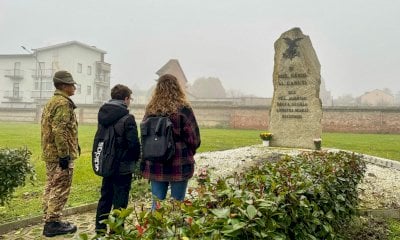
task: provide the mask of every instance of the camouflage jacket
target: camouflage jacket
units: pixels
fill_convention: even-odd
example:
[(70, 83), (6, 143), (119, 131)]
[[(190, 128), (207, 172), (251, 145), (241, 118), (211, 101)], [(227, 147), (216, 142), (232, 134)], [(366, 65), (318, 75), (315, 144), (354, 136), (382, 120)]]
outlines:
[(78, 155), (78, 124), (74, 110), (76, 106), (70, 98), (66, 94), (59, 90), (56, 90), (53, 97), (48, 101), (43, 110), (41, 122), (41, 135), (42, 155), (42, 159), (47, 162), (56, 162), (61, 157), (69, 156), (73, 159), (76, 159)]

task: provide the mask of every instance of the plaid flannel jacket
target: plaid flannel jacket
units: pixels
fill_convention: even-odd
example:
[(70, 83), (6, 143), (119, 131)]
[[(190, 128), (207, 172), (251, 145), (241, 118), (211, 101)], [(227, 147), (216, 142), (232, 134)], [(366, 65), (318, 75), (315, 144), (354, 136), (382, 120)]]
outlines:
[[(195, 162), (193, 157), (201, 142), (199, 128), (192, 109), (187, 107), (183, 107), (175, 114), (169, 116), (173, 124), (174, 140), (175, 138), (176, 149), (174, 158), (166, 162), (153, 162), (149, 160), (143, 159), (141, 163), (141, 170), (144, 178), (156, 181), (182, 181), (190, 179), (193, 175)], [(147, 118), (146, 114), (143, 120)]]

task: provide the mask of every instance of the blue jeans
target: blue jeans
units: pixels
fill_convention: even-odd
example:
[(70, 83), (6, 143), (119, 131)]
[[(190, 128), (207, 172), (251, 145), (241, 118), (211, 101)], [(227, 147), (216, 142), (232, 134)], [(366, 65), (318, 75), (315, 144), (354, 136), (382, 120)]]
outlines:
[(188, 179), (184, 181), (174, 182), (169, 182), (151, 181), (151, 188), (153, 197), (152, 210), (156, 210), (156, 204), (157, 200), (165, 200), (168, 189), (169, 184), (171, 188), (171, 197), (179, 201), (183, 201), (184, 199), (188, 183)]

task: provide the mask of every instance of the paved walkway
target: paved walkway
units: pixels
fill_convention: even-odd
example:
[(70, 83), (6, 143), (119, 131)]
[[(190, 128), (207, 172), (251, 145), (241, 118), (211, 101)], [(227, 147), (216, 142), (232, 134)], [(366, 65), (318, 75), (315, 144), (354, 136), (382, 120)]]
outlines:
[(50, 239), (54, 240), (69, 239), (79, 239), (79, 233), (87, 233), (90, 238), (94, 236), (94, 228), (95, 210), (93, 210), (88, 212), (76, 214), (70, 216), (64, 217), (64, 220), (72, 222), (77, 225), (78, 229), (76, 233), (49, 238), (42, 236), (43, 227), (43, 223), (38, 224), (23, 228), (12, 231), (0, 236), (0, 239), (20, 240), (41, 239)]

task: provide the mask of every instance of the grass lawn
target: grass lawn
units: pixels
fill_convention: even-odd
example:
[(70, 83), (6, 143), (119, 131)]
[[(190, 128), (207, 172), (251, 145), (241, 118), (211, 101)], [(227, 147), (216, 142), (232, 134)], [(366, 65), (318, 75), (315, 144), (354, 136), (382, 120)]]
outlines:
[[(40, 147), (40, 126), (37, 124), (15, 123), (0, 123), (0, 147), (5, 147), (16, 148), (26, 146), (32, 151), (32, 163), (37, 174), (37, 180), (34, 186), (28, 183), (27, 185), (18, 189), (15, 194), (15, 199), (12, 200), (9, 207), (0, 207), (0, 222), (3, 222), (40, 214), (41, 212), (41, 204), (43, 189), (45, 181), (45, 164), (40, 159), (41, 148)], [(80, 142), (82, 149), (82, 154), (79, 160), (75, 161), (75, 167), (73, 180), (70, 198), (66, 207), (77, 206), (87, 203), (94, 202), (94, 199), (98, 198), (99, 187), (101, 178), (92, 173), (90, 158), (91, 146), (95, 130), (95, 125), (84, 125), (79, 127), (79, 132)]]
[(353, 151), (389, 159), (400, 161), (400, 134), (355, 134), (347, 133), (349, 134), (341, 133), (323, 133), (323, 147), (329, 147)]
[[(40, 159), (40, 127), (38, 124), (22, 123), (8, 123), (0, 122), (0, 147), (5, 147), (16, 148), (26, 146), (32, 151), (32, 162), (37, 173), (37, 180), (34, 186), (29, 184), (18, 189), (15, 194), (15, 198), (11, 202), (10, 206), (0, 207), (0, 223), (6, 222), (22, 218), (39, 215), (41, 214), (41, 203), (43, 188), (45, 180), (45, 170), (44, 163)], [(96, 129), (96, 125), (79, 125), (79, 140), (82, 150), (82, 155), (75, 163), (75, 170), (70, 197), (66, 207), (78, 206), (87, 203), (91, 203), (98, 200), (99, 194), (100, 182), (101, 178), (95, 175), (91, 168), (91, 152), (92, 142)], [(323, 140), (322, 147), (331, 147), (350, 150), (400, 161), (400, 135), (360, 134), (328, 133), (324, 133), (322, 138)], [(262, 144), (259, 136), (260, 130), (215, 129), (207, 128), (201, 128), (202, 143), (199, 152), (213, 151), (230, 149), (249, 145)]]

